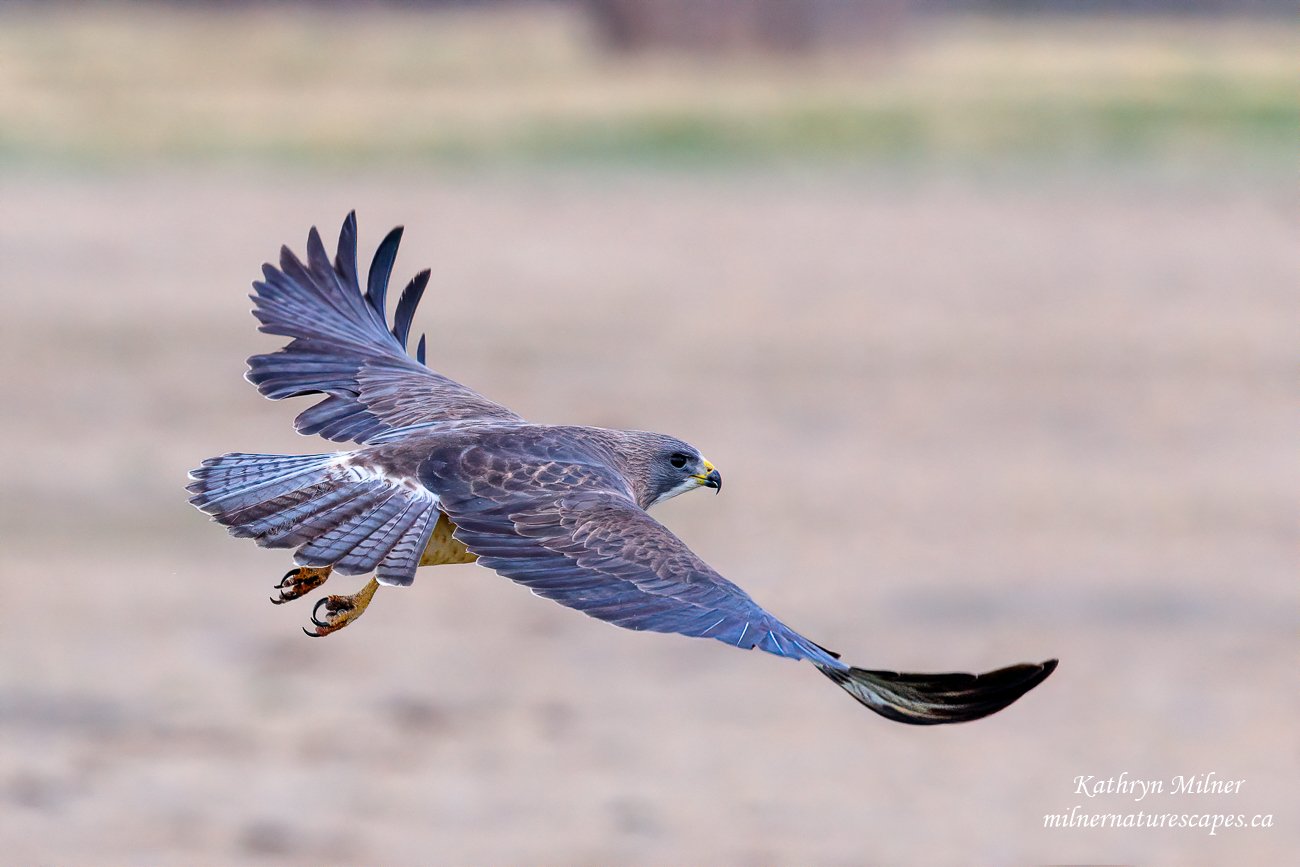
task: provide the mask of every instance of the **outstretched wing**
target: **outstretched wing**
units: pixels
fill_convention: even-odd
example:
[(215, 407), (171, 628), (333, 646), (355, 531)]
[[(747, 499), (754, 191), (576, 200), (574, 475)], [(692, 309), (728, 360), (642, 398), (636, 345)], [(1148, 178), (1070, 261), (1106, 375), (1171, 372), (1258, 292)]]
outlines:
[(412, 318), (429, 280), (429, 270), (422, 271), (406, 286), (397, 303), (391, 330), (387, 322), (386, 301), (388, 283), (403, 229), (393, 229), (381, 243), (370, 266), (366, 292), (362, 293), (358, 277), (355, 211), (343, 222), (335, 258), (332, 264), (315, 227), (309, 233), (305, 264), (287, 247), (282, 248), (279, 268), (267, 263), (263, 268), (264, 279), (253, 284), (254, 311), (263, 332), (294, 338), (282, 351), (250, 357), (247, 378), (271, 400), (320, 393), (328, 396), (295, 418), (295, 428), (304, 435), (318, 434), (329, 440), (367, 442), (393, 429), (417, 425), (432, 427), (448, 423), (491, 420), (522, 421), (515, 413), (460, 384), (424, 366), (425, 338), (421, 336), (415, 360), (406, 351)]
[(903, 674), (850, 667), (834, 653), (791, 630), (696, 556), (685, 544), (636, 505), (619, 476), (597, 460), (586, 460), (554, 444), (532, 457), (464, 443), (435, 451), (421, 466), (420, 481), (439, 496), (439, 504), (457, 527), (455, 535), (484, 565), (550, 599), (621, 627), (713, 638), (744, 649), (758, 648), (786, 658), (806, 659), (861, 704), (893, 721), (922, 725), (955, 723), (977, 719), (1004, 709), (1042, 681), (1056, 668), (1056, 661), (1016, 665), (986, 673)]
[(788, 628), (694, 554), (684, 543), (635, 504), (621, 479), (607, 468), (579, 457), (534, 459), (496, 453), (482, 444), (436, 450), (421, 466), (421, 482), (437, 494), (440, 506), (457, 526), (455, 536), (480, 558), (478, 562), (558, 603), (625, 628), (713, 638), (741, 648), (758, 648), (787, 658), (806, 659), (841, 668), (834, 655)]

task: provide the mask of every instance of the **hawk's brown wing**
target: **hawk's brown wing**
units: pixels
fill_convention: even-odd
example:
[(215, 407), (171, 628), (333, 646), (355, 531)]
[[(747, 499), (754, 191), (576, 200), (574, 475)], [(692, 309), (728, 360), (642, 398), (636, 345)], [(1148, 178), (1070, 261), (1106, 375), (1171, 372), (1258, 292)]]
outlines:
[(379, 246), (369, 270), (367, 290), (363, 293), (358, 280), (355, 213), (349, 214), (342, 227), (335, 260), (331, 263), (316, 228), (310, 231), (305, 264), (284, 246), (278, 268), (265, 264), (263, 280), (254, 283), (254, 314), (262, 323), (260, 331), (294, 338), (282, 351), (250, 357), (247, 377), (266, 396), (273, 399), (320, 393), (328, 396), (295, 418), (295, 426), (302, 434), (318, 434), (329, 440), (367, 442), (396, 429), (413, 426), (432, 428), (467, 421), (523, 421), (517, 414), (466, 387), (424, 366), (424, 337), (420, 339), (415, 360), (405, 352), (412, 318), (427, 284), (430, 272), (424, 270), (409, 283), (397, 303), (391, 330), (385, 317), (387, 286), (401, 236), (401, 228), (392, 230)]
[(484, 565), (546, 597), (599, 619), (627, 628), (713, 638), (745, 649), (756, 647), (782, 656), (839, 665), (832, 654), (785, 626), (734, 584), (719, 575), (682, 542), (632, 501), (625, 482), (613, 471), (576, 453), (565, 459), (562, 445), (535, 457), (517, 453), (501, 454), (484, 445), (460, 445), (436, 450), (421, 466), (421, 482), (437, 494), (440, 506), (457, 526), (455, 535)]

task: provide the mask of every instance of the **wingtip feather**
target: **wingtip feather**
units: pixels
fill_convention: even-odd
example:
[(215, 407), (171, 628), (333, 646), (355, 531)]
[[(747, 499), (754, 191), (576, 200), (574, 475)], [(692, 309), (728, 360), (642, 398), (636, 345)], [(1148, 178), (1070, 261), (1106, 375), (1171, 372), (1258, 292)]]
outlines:
[(366, 299), (380, 315), (381, 319), (386, 316), (386, 295), (389, 281), (404, 230), (403, 226), (397, 226), (388, 232), (376, 250), (368, 273)]
[(418, 273), (403, 290), (395, 310), (392, 333), (404, 349), (407, 347), (410, 329), (414, 315), (428, 284), (432, 272), (428, 268)]
[(1057, 668), (1058, 660), (1050, 659), (1040, 663), (1023, 663), (980, 674), (962, 673), (921, 674), (819, 666), (820, 670), (861, 704), (892, 721), (917, 725), (947, 724), (975, 720), (1003, 710), (1044, 681)]

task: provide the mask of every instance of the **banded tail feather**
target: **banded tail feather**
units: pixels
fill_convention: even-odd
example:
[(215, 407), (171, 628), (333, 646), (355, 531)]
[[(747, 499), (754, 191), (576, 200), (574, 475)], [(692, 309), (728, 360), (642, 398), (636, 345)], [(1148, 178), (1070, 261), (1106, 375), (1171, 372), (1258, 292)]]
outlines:
[(261, 547), (297, 549), (294, 561), (303, 566), (332, 566), (340, 573), (352, 575), (374, 572), (382, 584), (409, 585), (439, 513), (434, 495), (396, 483), (353, 459), (352, 453), (292, 456), (235, 453), (209, 459), (190, 473), (190, 502), (228, 528), (232, 536), (254, 539)]
[(962, 673), (912, 674), (854, 668), (841, 669), (819, 664), (819, 670), (867, 708), (893, 721), (918, 725), (945, 724), (975, 720), (1004, 709), (1047, 678), (1056, 668), (1058, 660), (1052, 659), (1039, 664), (1019, 664), (980, 674)]

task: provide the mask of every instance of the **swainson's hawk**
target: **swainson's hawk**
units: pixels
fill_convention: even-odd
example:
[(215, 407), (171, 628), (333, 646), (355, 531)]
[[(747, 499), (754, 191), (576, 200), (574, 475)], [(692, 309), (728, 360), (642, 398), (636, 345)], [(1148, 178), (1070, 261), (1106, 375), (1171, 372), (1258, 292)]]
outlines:
[(350, 451), (300, 456), (229, 454), (207, 460), (191, 474), (191, 502), (240, 537), (252, 538), (261, 546), (295, 549), (295, 568), (278, 585), (277, 603), (296, 599), (321, 585), (331, 573), (375, 576), (356, 594), (326, 596), (313, 608), (314, 635), (327, 635), (360, 616), (380, 585), (409, 586), (419, 566), (476, 561), (547, 598), (624, 628), (711, 638), (744, 649), (757, 648), (792, 660), (807, 660), (861, 703), (889, 719), (916, 725), (973, 720), (1005, 708), (1051, 674), (1057, 661), (1016, 665), (985, 673), (906, 674), (849, 667), (838, 655), (789, 628), (709, 566), (645, 510), (660, 502), (699, 487), (721, 489), (721, 474), (694, 446), (668, 435), (638, 431), (535, 424), (426, 367), (423, 336), (413, 359), (406, 350), (412, 318), (430, 276), (423, 270), (401, 293), (390, 330), (384, 300), (402, 229), (388, 233), (371, 262), (364, 294), (359, 283), (354, 213), (344, 221), (332, 263), (315, 228), (309, 232), (306, 263), (282, 247), (279, 268), (266, 264), (252, 296), (261, 331), (293, 338), (282, 350), (250, 358), (247, 378), (271, 400), (318, 393), (326, 396), (294, 420), (299, 433), (360, 444)]

